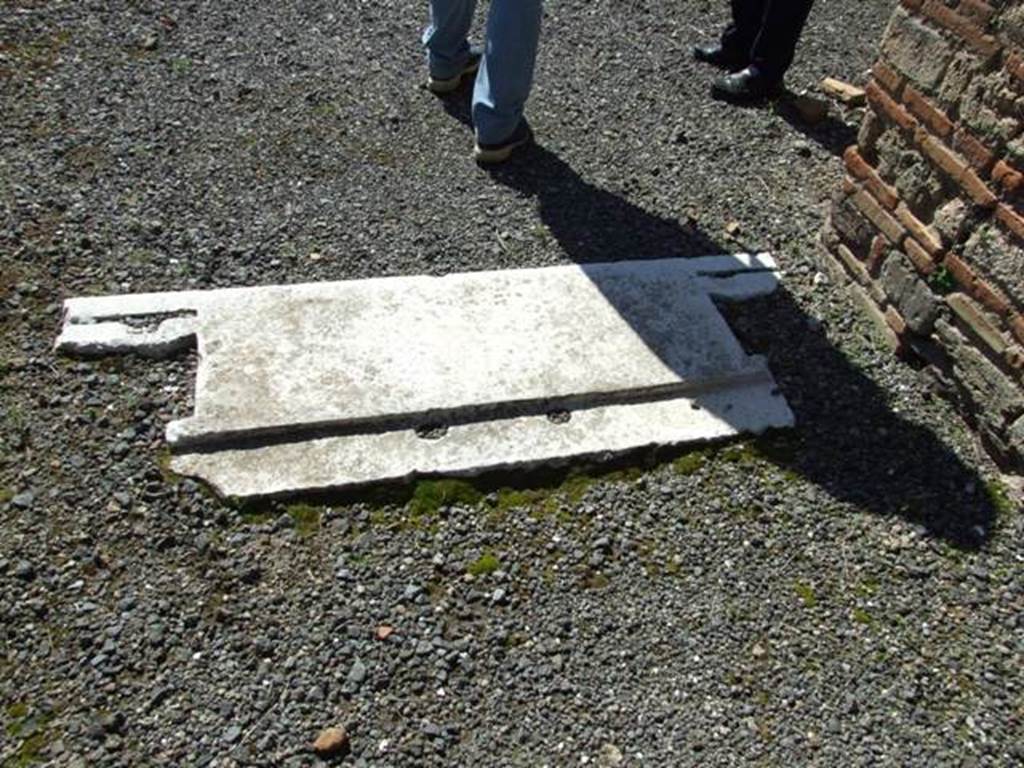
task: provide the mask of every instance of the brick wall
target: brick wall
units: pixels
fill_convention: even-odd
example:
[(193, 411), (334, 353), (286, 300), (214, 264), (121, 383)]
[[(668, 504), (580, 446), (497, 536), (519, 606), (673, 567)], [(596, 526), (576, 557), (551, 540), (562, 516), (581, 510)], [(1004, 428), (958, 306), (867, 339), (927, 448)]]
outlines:
[(1024, 3), (1019, 0), (902, 0), (893, 14), (867, 89), (868, 107), (856, 144), (845, 152), (846, 179), (835, 195), (821, 238), (822, 259), (832, 272), (849, 279), (856, 297), (898, 351), (923, 362), (945, 395), (953, 399), (999, 463), (1019, 471), (1024, 465), (1024, 99)]

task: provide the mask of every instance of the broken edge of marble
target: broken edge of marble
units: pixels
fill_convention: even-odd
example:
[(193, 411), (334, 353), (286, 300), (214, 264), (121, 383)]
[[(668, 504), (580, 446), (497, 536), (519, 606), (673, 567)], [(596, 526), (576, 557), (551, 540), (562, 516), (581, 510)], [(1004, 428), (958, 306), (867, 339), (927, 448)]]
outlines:
[(239, 499), (278, 498), (299, 494), (345, 490), (378, 483), (407, 481), (426, 476), (472, 476), (514, 469), (521, 470), (593, 458), (606, 460), (649, 447), (707, 443), (743, 433), (760, 434), (769, 429), (793, 427), (795, 417), (773, 381), (747, 382), (695, 396), (636, 403), (608, 405), (571, 412), (567, 423), (556, 423), (545, 416), (529, 416), (451, 426), (440, 439), (424, 439), (411, 429), (310, 439), (269, 445), (173, 455), (170, 469), (182, 475), (202, 478), (220, 496)]

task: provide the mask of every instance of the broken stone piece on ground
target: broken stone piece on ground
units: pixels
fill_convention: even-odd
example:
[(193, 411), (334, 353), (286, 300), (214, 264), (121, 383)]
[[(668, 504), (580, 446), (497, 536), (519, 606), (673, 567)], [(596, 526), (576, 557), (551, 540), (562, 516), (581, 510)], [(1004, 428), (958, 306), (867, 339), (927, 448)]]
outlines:
[(866, 101), (866, 90), (850, 83), (826, 76), (821, 83), (821, 87), (824, 92), (851, 107), (855, 107), (864, 105)]
[(313, 743), (312, 748), (315, 753), (320, 757), (326, 758), (341, 755), (347, 752), (349, 748), (349, 738), (346, 730), (342, 727), (330, 727), (325, 729), (321, 732)]
[(774, 260), (766, 254), (620, 262), (429, 276), (400, 277), (308, 284), (71, 299), (65, 304), (65, 323), (56, 348), (69, 354), (134, 350), (151, 355), (195, 343), (199, 355), (193, 415), (167, 426), (172, 471), (205, 480), (221, 495), (244, 499), (343, 489), (385, 481), (405, 481), (421, 475), (465, 475), (620, 454), (643, 447), (698, 442), (792, 425), (793, 417), (762, 358), (746, 354), (713, 303), (769, 294), (779, 284)]

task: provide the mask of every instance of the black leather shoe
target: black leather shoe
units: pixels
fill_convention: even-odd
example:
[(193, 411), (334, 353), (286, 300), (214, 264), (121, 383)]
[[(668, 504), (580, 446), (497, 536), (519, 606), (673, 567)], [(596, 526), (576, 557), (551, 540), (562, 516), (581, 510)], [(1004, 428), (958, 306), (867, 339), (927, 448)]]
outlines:
[(737, 103), (748, 103), (766, 100), (778, 95), (782, 89), (782, 79), (768, 77), (752, 67), (748, 67), (738, 72), (717, 78), (712, 85), (712, 96), (717, 99)]
[(693, 57), (697, 61), (732, 71), (736, 71), (744, 68), (748, 62), (742, 57), (724, 49), (720, 44), (697, 45), (693, 47)]

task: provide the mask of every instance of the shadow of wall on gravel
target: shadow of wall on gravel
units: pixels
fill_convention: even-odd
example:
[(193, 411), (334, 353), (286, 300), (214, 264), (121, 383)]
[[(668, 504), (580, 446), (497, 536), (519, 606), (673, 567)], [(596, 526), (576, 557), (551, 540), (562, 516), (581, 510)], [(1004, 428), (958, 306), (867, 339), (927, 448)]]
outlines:
[[(793, 433), (776, 441), (768, 458), (826, 489), (835, 498), (882, 516), (901, 516), (960, 549), (978, 549), (987, 542), (995, 522), (995, 509), (979, 476), (929, 430), (894, 413), (883, 390), (830, 343), (823, 329), (803, 312), (794, 298), (782, 287), (771, 296), (719, 307), (748, 352), (764, 354), (797, 419)], [(491, 171), (492, 179), (536, 201), (540, 218), (570, 260), (580, 264), (628, 259), (692, 257), (729, 253), (729, 249), (701, 231), (645, 211), (621, 197), (584, 181), (565, 161), (536, 144), (517, 153), (513, 159)]]

